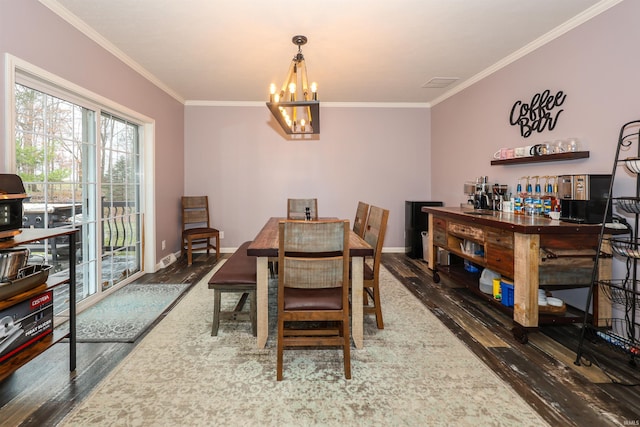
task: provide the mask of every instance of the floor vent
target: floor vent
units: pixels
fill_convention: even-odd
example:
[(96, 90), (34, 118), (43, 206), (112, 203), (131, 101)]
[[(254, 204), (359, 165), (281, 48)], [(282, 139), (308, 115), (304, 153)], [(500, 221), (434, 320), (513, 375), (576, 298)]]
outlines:
[(176, 261), (176, 256), (172, 253), (168, 255), (161, 259), (160, 263), (160, 267), (161, 269), (165, 268), (171, 264)]

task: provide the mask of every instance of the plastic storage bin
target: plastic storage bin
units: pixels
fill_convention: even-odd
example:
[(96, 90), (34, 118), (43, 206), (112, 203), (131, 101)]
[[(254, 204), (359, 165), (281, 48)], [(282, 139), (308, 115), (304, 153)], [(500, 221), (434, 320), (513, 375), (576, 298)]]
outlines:
[(514, 303), (514, 286), (512, 282), (503, 280), (501, 282), (501, 303), (508, 307), (513, 307)]

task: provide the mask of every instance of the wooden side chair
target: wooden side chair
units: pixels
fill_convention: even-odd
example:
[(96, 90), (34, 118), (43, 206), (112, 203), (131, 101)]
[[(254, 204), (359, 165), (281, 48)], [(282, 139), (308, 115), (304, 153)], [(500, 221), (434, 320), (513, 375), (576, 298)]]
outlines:
[[(211, 227), (209, 213), (208, 196), (182, 196), (182, 235), (181, 256), (187, 253), (187, 264), (192, 265), (192, 253), (194, 249), (199, 250), (206, 249), (208, 255), (212, 249), (216, 251), (216, 259), (220, 258), (220, 243), (219, 230)], [(215, 238), (215, 245), (211, 242)]]
[(308, 208), (311, 216), (311, 220), (318, 220), (318, 211), (317, 198), (303, 199), (295, 199), (289, 198), (287, 202), (287, 219), (298, 220), (306, 220), (306, 209)]
[(356, 214), (353, 225), (353, 230), (358, 236), (363, 237), (369, 209), (369, 204), (360, 201), (358, 204)]
[(349, 312), (349, 220), (297, 221), (284, 220), (279, 223), (278, 324), (277, 355), (277, 380), (283, 380), (283, 349), (291, 347), (303, 347), (338, 346), (343, 348), (344, 373), (347, 379), (351, 379)]
[[(364, 298), (363, 303), (366, 304), (363, 309), (363, 314), (375, 314), (378, 329), (384, 329), (383, 316), (382, 317), (380, 290), (379, 285), (379, 274), (383, 244), (389, 215), (389, 211), (375, 206), (371, 206), (364, 232), (363, 239), (374, 248), (374, 254), (372, 262), (365, 262), (364, 267), (364, 278), (363, 282), (364, 294)], [(371, 303), (368, 302), (370, 297)]]

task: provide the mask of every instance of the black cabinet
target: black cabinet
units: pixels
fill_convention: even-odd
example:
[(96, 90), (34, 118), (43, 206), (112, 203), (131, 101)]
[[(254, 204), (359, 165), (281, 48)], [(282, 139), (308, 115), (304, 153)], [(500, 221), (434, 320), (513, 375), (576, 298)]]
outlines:
[(422, 231), (428, 231), (428, 214), (420, 210), (424, 206), (443, 206), (443, 203), (438, 201), (405, 201), (405, 246), (407, 255), (412, 258), (423, 258), (422, 237)]

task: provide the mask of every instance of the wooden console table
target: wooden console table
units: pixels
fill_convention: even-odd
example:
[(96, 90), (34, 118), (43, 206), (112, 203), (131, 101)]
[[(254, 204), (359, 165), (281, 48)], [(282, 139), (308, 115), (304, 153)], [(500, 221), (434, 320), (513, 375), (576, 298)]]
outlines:
[[(600, 225), (577, 224), (553, 220), (539, 216), (529, 216), (469, 208), (433, 207), (422, 207), (423, 211), (429, 214), (429, 267), (433, 272), (434, 281), (438, 282), (440, 272), (450, 276), (490, 302), (494, 306), (514, 316), (514, 336), (522, 342), (527, 342), (527, 331), (544, 323), (581, 323), (584, 318), (582, 313), (568, 310), (564, 315), (539, 314), (538, 289), (555, 290), (585, 287), (590, 286), (595, 256), (598, 246)], [(470, 273), (463, 268), (464, 259), (497, 272), (514, 281), (514, 307), (508, 307), (479, 290), (479, 273)], [(610, 318), (611, 303), (605, 296), (594, 294), (593, 318)], [(610, 278), (612, 261), (609, 253), (600, 257), (599, 274), (601, 279)], [(449, 265), (437, 264), (437, 255), (439, 247), (452, 254)], [(466, 240), (475, 243), (483, 249), (477, 254), (465, 253), (462, 248)]]
[(80, 230), (68, 227), (45, 229), (22, 229), (21, 233), (11, 239), (0, 241), (0, 249), (6, 249), (21, 245), (62, 236), (69, 236), (69, 276), (50, 275), (47, 282), (7, 299), (0, 301), (0, 311), (19, 303), (46, 291), (65, 284), (69, 285), (69, 331), (65, 333), (56, 332), (54, 324), (54, 332), (0, 364), (0, 382), (24, 365), (53, 345), (65, 338), (69, 338), (69, 363), (71, 372), (76, 370), (76, 256), (75, 252), (76, 234)]

